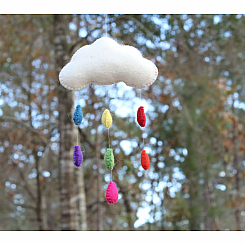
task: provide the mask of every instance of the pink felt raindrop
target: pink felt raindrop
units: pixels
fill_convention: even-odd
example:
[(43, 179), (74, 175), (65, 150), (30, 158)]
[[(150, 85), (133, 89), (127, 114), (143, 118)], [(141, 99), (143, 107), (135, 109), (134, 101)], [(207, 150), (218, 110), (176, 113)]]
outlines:
[(106, 193), (106, 199), (108, 202), (109, 203), (116, 203), (118, 200), (118, 192), (115, 182), (111, 181), (110, 182), (107, 188)]

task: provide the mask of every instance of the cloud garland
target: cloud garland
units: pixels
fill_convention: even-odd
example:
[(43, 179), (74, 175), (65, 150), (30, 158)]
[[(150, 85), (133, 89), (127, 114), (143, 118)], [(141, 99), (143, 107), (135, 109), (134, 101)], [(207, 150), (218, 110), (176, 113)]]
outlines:
[(110, 85), (122, 81), (129, 86), (140, 89), (151, 85), (156, 79), (158, 75), (158, 70), (153, 62), (143, 57), (139, 50), (129, 45), (121, 45), (109, 37), (103, 37), (98, 39), (90, 45), (86, 45), (77, 50), (71, 59), (69, 63), (64, 66), (59, 75), (60, 83), (66, 88), (70, 90), (80, 90), (92, 83), (100, 85)]

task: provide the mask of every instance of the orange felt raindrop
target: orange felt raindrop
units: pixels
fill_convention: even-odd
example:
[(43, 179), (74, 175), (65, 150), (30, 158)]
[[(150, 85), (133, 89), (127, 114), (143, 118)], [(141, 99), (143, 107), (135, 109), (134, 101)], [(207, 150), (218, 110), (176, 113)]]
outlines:
[(146, 150), (142, 150), (141, 155), (141, 163), (142, 167), (146, 170), (149, 168), (150, 164), (149, 156), (148, 155), (145, 151)]

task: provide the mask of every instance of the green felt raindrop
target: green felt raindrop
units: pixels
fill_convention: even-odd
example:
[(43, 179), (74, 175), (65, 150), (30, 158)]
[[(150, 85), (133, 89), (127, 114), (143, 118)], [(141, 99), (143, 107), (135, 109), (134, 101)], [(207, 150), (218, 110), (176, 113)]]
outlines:
[(108, 170), (112, 170), (114, 166), (114, 160), (113, 149), (109, 148), (108, 148), (104, 156), (105, 165), (107, 169)]

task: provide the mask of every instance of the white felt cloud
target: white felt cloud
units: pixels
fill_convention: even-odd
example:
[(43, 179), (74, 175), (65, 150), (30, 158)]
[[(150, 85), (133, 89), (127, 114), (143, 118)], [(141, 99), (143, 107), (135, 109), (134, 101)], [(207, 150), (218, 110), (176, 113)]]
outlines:
[(75, 52), (68, 64), (64, 66), (59, 75), (60, 83), (66, 88), (70, 90), (81, 90), (89, 84), (92, 83), (100, 85), (105, 85), (114, 84), (121, 81), (125, 82), (129, 86), (137, 88), (143, 88), (152, 84), (156, 79), (158, 75), (158, 70), (154, 63), (142, 57), (140, 51), (133, 47), (128, 45), (121, 45), (109, 37), (103, 37), (96, 40), (93, 44), (84, 46)]

